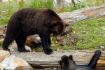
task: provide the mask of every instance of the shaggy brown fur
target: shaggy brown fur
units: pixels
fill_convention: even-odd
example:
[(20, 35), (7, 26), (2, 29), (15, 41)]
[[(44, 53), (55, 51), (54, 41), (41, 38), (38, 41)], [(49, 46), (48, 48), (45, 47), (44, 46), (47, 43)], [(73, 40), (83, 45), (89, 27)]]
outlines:
[(52, 53), (52, 49), (50, 47), (51, 43), (50, 39), (50, 35), (53, 34), (55, 36), (59, 35), (63, 32), (64, 28), (63, 22), (57, 14), (53, 11), (49, 9), (38, 9), (27, 8), (20, 10), (13, 14), (8, 23), (7, 28), (6, 36), (3, 43), (3, 49), (5, 50), (9, 50), (8, 47), (10, 43), (14, 40), (15, 40), (18, 46), (18, 50), (21, 52), (22, 52), (26, 51), (25, 46), (24, 48), (26, 40), (26, 36), (32, 35), (34, 34), (38, 34), (41, 38), (42, 45), (45, 53), (47, 54), (51, 54)]

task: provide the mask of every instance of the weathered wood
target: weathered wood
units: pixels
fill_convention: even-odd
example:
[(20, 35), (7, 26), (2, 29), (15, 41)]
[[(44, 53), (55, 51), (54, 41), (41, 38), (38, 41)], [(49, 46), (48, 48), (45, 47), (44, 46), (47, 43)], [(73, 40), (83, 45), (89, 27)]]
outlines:
[(84, 20), (92, 17), (96, 17), (105, 16), (105, 5), (101, 5), (103, 6), (92, 7), (88, 8), (83, 8), (75, 11), (69, 12), (60, 13), (59, 16), (66, 22), (71, 25), (76, 22), (81, 21), (79, 20)]
[(105, 70), (105, 67), (96, 67), (96, 70)]
[[(39, 66), (40, 67), (59, 67), (58, 61), (59, 61), (62, 55), (73, 55), (74, 59), (75, 60), (77, 64), (82, 65), (88, 64), (90, 60), (94, 53), (94, 51), (92, 50), (72, 50), (70, 51), (66, 52), (68, 51), (60, 52), (54, 52), (54, 53), (50, 55), (46, 55), (42, 52), (29, 52), (25, 53), (11, 52), (11, 54), (15, 55), (22, 58), (28, 62), (30, 64), (37, 67)], [(103, 51), (101, 56), (103, 56), (99, 59), (104, 59), (104, 61), (105, 61), (104, 57), (105, 59), (105, 51), (104, 53)], [(100, 62), (101, 61), (97, 62), (100, 63)]]
[(97, 66), (102, 67), (100, 66), (105, 67), (105, 60), (101, 60), (101, 58), (98, 62)]

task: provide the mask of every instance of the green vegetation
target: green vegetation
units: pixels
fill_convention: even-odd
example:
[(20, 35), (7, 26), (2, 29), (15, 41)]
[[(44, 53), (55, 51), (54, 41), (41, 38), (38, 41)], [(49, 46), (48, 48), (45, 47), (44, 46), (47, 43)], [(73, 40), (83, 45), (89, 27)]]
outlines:
[(73, 28), (77, 35), (78, 35), (79, 39), (77, 43), (76, 44), (76, 49), (90, 49), (99, 48), (99, 46), (104, 45), (105, 45), (105, 17), (100, 17), (102, 18), (94, 18), (86, 20), (80, 21), (75, 24), (74, 24)]
[[(48, 8), (56, 10), (55, 11), (58, 9), (54, 9), (53, 4), (53, 0), (28, 0), (24, 2), (24, 0), (20, 0), (20, 2), (17, 2), (16, 0), (12, 0), (14, 1), (10, 1), (5, 3), (4, 2), (0, 2), (0, 25), (4, 25), (7, 24), (8, 20), (13, 13), (18, 10), (22, 8), (28, 7), (37, 8)], [(92, 6), (100, 5), (104, 3), (105, 3), (104, 0), (88, 0), (81, 2), (77, 3), (73, 3), (67, 6), (64, 6), (63, 9), (60, 10), (64, 10), (61, 12), (66, 11), (71, 11), (85, 7)]]
[[(105, 3), (105, 0), (84, 0), (86, 1), (82, 0), (84, 1), (80, 1), (77, 0), (78, 2), (79, 3), (75, 3), (75, 1), (70, 4), (71, 5), (65, 6), (64, 7), (64, 11), (71, 11), (79, 9), (86, 7), (97, 6)], [(73, 1), (74, 0), (72, 0), (72, 1)]]
[(18, 11), (18, 3), (14, 3), (14, 0), (13, 2), (1, 3), (0, 1), (0, 25), (4, 25), (7, 24), (9, 17), (10, 19), (11, 14), (13, 14), (17, 9)]
[[(74, 34), (76, 35), (78, 39), (76, 43), (74, 44), (76, 45), (70, 45), (66, 44), (63, 46), (63, 49), (62, 46), (60, 45), (55, 43), (55, 38), (52, 37), (52, 47), (54, 50), (61, 49), (62, 47), (62, 49), (67, 50), (74, 49), (75, 51), (75, 49), (79, 50), (88, 49), (92, 50), (93, 49), (99, 49), (100, 47), (98, 46), (102, 46), (105, 45), (105, 17), (100, 17), (98, 18), (93, 18), (81, 21), (78, 22), (74, 24), (72, 28), (73, 28), (73, 32), (76, 32)], [(62, 40), (67, 41), (65, 39)]]
[[(64, 49), (63, 47), (64, 50), (75, 49), (80, 49), (78, 50), (87, 49), (97, 49), (100, 47), (98, 46), (105, 45), (105, 17), (100, 17), (98, 18), (93, 18), (81, 21), (78, 22), (74, 24), (72, 28), (74, 29), (72, 30), (76, 32), (75, 33), (78, 37), (79, 39), (76, 44), (75, 46), (69, 46), (71, 45), (67, 46), (69, 45), (64, 45)], [(53, 37), (51, 37), (52, 43), (52, 48), (55, 50), (63, 48), (58, 44), (55, 43), (55, 38)], [(39, 48), (34, 50), (38, 51), (41, 51), (43, 49), (41, 48)], [(0, 43), (1, 45), (1, 41)]]
[(53, 7), (53, 0), (31, 0), (30, 7), (35, 8), (48, 8), (52, 9)]

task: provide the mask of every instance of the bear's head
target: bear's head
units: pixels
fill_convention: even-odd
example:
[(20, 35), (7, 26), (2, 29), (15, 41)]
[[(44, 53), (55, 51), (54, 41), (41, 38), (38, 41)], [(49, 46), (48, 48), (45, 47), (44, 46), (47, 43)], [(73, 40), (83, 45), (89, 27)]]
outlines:
[(72, 55), (68, 56), (64, 55), (60, 58), (62, 59), (59, 61), (60, 66), (62, 70), (75, 70), (76, 66), (76, 64), (73, 59), (73, 56)]
[(62, 21), (60, 20), (55, 20), (57, 21), (52, 21), (51, 24), (51, 31), (54, 36), (62, 35), (62, 34), (64, 30), (64, 25)]

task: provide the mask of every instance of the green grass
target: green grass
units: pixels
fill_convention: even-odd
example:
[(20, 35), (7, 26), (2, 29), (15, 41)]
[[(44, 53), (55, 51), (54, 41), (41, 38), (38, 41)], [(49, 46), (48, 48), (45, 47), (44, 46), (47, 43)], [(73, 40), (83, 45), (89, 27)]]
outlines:
[[(73, 32), (74, 32), (78, 39), (76, 43), (75, 44), (75, 45), (69, 44), (65, 43), (67, 44), (64, 44), (63, 49), (66, 50), (70, 50), (71, 49), (75, 50), (75, 49), (79, 50), (88, 49), (88, 50), (99, 49), (100, 47), (99, 46), (105, 45), (105, 17), (99, 17), (97, 18), (91, 18), (86, 20), (80, 21), (74, 24), (72, 28), (73, 28)], [(61, 45), (55, 43), (55, 38), (53, 37), (51, 37), (52, 43), (52, 47), (54, 50), (61, 49), (62, 48)], [(62, 40), (65, 41), (69, 41), (70, 42), (68, 38), (66, 37), (64, 38), (67, 38)], [(70, 38), (70, 35), (69, 36)]]
[(42, 2), (42, 0), (29, 0), (25, 2), (19, 2), (19, 3), (15, 1), (11, 1), (6, 3), (0, 2), (0, 25), (3, 25), (7, 24), (8, 21), (12, 14), (18, 10), (22, 8), (30, 7), (33, 8), (53, 8), (53, 2), (52, 1), (54, 0), (47, 0), (47, 2)]
[[(98, 18), (93, 18), (81, 21), (78, 22), (74, 24), (72, 28), (73, 28), (73, 32), (75, 32), (75, 33), (78, 38), (78, 39), (75, 45), (65, 44), (63, 47), (64, 50), (71, 50), (69, 49), (78, 50), (84, 50), (82, 49), (86, 50), (86, 49), (90, 50), (99, 49), (100, 47), (99, 46), (105, 45), (105, 17), (100, 17)], [(52, 37), (51, 41), (52, 39), (52, 47), (54, 50), (61, 49), (61, 46), (60, 45), (55, 43), (55, 39)], [(68, 38), (64, 37), (67, 38), (62, 40), (65, 40), (66, 42), (66, 40)]]
[(79, 9), (86, 7), (86, 4), (84, 2), (80, 2), (80, 3), (74, 5), (72, 4), (69, 5), (64, 7), (64, 11), (71, 11)]
[(105, 17), (100, 17), (102, 18), (94, 18), (86, 20), (80, 21), (75, 24), (74, 23), (73, 30), (75, 31), (79, 38), (78, 42), (76, 44), (76, 49), (96, 49), (100, 47), (98, 46), (105, 45), (105, 30), (101, 28), (104, 28), (105, 26)]
[[(47, 0), (43, 1), (45, 0), (28, 0), (25, 2), (19, 2), (19, 3), (15, 1), (17, 0), (14, 0), (6, 3), (0, 2), (0, 25), (4, 25), (7, 24), (8, 21), (11, 15), (16, 11), (22, 8), (28, 7), (35, 8), (49, 8), (54, 10), (56, 11), (60, 8), (54, 9), (57, 7), (53, 7), (53, 0)], [(104, 2), (104, 0), (86, 0), (85, 2), (81, 2), (77, 4), (75, 4), (75, 6), (72, 4), (68, 5), (70, 6), (65, 6), (63, 9), (63, 11), (62, 10), (61, 8), (61, 12), (63, 12), (64, 11), (69, 11), (69, 12), (74, 10), (86, 7), (90, 6), (94, 6), (103, 4)], [(48, 2), (44, 2), (46, 1), (47, 1)]]
[(11, 15), (12, 14), (16, 11), (18, 10), (18, 3), (14, 3), (14, 0), (13, 2), (1, 3), (0, 1), (0, 25), (4, 25), (7, 24), (8, 21)]
[(48, 8), (52, 9), (53, 7), (53, 0), (44, 0), (46, 1), (38, 0), (31, 0), (30, 5), (30, 7), (35, 8)]

